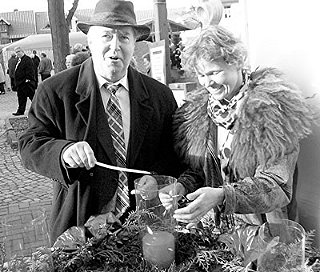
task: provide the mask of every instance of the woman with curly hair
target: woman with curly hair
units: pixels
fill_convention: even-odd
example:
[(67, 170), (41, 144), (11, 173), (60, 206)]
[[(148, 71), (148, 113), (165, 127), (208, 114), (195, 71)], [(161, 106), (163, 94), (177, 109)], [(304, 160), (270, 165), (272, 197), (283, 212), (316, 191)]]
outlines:
[[(193, 184), (187, 180), (178, 183), (177, 190), (174, 194), (185, 195), (191, 202), (188, 206), (176, 210), (174, 216), (177, 220), (192, 225), (214, 208), (217, 224), (224, 221), (230, 228), (241, 222), (254, 225), (260, 225), (267, 221), (271, 222), (281, 218), (288, 218), (288, 206), (293, 197), (293, 178), (299, 152), (299, 141), (311, 133), (312, 113), (296, 87), (285, 79), (281, 72), (273, 68), (257, 69), (251, 73), (247, 64), (247, 51), (241, 42), (221, 26), (210, 26), (202, 31), (186, 48), (183, 53), (185, 68), (195, 72), (203, 88), (188, 92), (187, 102), (176, 113), (174, 118), (176, 149), (183, 160), (194, 170), (203, 173), (204, 184)], [(171, 188), (166, 188), (162, 195), (162, 201), (169, 209), (172, 199)]]

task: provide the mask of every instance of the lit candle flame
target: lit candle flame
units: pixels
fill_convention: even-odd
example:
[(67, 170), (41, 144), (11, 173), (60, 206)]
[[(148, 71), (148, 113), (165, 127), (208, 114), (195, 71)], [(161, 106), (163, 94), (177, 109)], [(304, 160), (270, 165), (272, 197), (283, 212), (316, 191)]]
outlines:
[(147, 230), (149, 234), (153, 235), (153, 232), (149, 226), (147, 226)]

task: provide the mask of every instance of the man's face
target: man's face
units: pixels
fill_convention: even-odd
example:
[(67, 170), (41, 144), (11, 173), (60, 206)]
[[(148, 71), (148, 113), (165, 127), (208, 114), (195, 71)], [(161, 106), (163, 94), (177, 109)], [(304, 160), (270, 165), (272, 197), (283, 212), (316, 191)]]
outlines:
[(24, 52), (19, 48), (20, 49), (16, 49), (15, 52), (18, 58), (21, 58), (24, 54)]
[(87, 35), (89, 44), (96, 73), (111, 82), (115, 82), (121, 79), (125, 75), (131, 59), (133, 55), (135, 46), (135, 39), (136, 41), (135, 33), (132, 27), (120, 27), (115, 29), (99, 26), (91, 26)]

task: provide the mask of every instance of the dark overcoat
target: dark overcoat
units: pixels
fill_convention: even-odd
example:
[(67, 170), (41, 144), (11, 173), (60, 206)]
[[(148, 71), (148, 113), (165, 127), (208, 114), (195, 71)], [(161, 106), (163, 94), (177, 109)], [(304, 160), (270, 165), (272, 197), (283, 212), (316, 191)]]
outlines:
[(18, 57), (12, 57), (12, 55), (8, 61), (8, 68), (7, 73), (8, 73), (10, 78), (14, 78), (15, 68), (17, 64), (18, 60)]
[[(106, 115), (92, 63), (91, 57), (81, 65), (65, 70), (42, 82), (39, 86), (29, 112), (29, 129), (19, 138), (19, 148), (24, 166), (31, 170), (54, 180), (53, 205), (51, 217), (51, 238), (53, 243), (60, 234), (70, 227), (83, 225), (91, 215), (98, 214), (102, 211), (103, 206), (111, 200), (116, 191), (118, 180), (118, 172), (97, 166), (89, 170), (81, 168), (65, 170), (62, 164), (61, 155), (63, 149), (72, 142), (87, 141), (93, 150), (97, 160), (103, 163), (116, 165), (115, 155)], [(173, 113), (178, 108), (172, 92), (168, 87), (149, 77), (144, 75), (129, 67), (128, 72), (131, 122), (130, 133), (127, 155), (127, 167), (152, 171), (162, 174), (177, 176), (180, 171), (178, 162), (173, 151), (171, 122)], [(129, 191), (133, 189), (133, 180), (139, 176), (135, 174), (129, 174)], [(131, 194), (130, 199), (133, 208), (135, 204), (134, 198)]]
[(33, 83), (35, 82), (35, 78), (34, 67), (32, 59), (28, 56), (24, 54), (21, 58), (21, 60), (16, 67), (14, 75), (15, 81), (16, 86), (20, 87), (23, 83), (24, 85), (27, 79)]

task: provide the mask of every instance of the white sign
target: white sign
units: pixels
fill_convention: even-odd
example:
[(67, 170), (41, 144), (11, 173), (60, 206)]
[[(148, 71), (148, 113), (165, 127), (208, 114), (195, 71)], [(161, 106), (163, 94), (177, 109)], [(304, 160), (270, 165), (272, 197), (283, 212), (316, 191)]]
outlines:
[(161, 41), (150, 44), (150, 52), (151, 72), (151, 76), (155, 79), (164, 84), (166, 84), (166, 76), (165, 55), (165, 42), (166, 41), (162, 40)]

